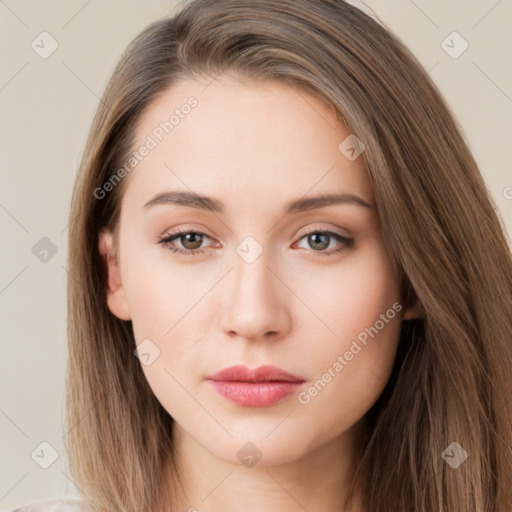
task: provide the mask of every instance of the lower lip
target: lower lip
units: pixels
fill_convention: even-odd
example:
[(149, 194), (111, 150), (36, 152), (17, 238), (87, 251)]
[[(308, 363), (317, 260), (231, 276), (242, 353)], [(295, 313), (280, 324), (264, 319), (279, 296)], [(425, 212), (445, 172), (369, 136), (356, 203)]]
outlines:
[(220, 394), (226, 398), (240, 405), (248, 407), (264, 407), (272, 405), (287, 396), (295, 392), (303, 384), (300, 382), (256, 382), (256, 383), (236, 381), (219, 381), (209, 380), (213, 388)]

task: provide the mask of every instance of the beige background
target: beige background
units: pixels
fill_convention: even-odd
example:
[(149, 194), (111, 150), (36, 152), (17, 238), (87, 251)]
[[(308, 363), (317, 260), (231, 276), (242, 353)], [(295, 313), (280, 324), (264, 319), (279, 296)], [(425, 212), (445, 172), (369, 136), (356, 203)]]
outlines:
[[(0, 0), (0, 38), (1, 42), (0, 95), (1, 116), (0, 129), (2, 184), (0, 191), (0, 216), (3, 246), (0, 273), (1, 346), (0, 427), (0, 510), (6, 510), (34, 500), (69, 495), (78, 497), (78, 490), (69, 478), (63, 448), (64, 381), (67, 355), (66, 338), (66, 253), (69, 201), (75, 174), (93, 115), (107, 80), (122, 51), (132, 38), (149, 23), (172, 12), (178, 2), (157, 0), (147, 1), (84, 0), (52, 1)], [(461, 125), (505, 222), (508, 233), (512, 233), (512, 173), (510, 167), (512, 93), (511, 80), (512, 0), (395, 0), (367, 1), (387, 25), (398, 34), (417, 56), (446, 97)], [(469, 43), (469, 48), (454, 60), (443, 49), (440, 43), (455, 30)], [(30, 46), (44, 30), (58, 42), (58, 49), (44, 60)], [(43, 237), (49, 238), (58, 252), (43, 263), (33, 254), (32, 248)], [(60, 455), (48, 469), (43, 469), (30, 457), (35, 449), (40, 462), (51, 453), (41, 442), (48, 442)]]

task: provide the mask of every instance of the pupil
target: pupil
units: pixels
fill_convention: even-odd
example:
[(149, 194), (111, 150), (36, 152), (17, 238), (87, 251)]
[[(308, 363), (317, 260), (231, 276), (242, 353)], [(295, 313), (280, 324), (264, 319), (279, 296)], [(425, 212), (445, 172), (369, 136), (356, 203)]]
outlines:
[[(184, 234), (185, 240), (185, 241), (184, 245), (189, 249), (194, 249), (201, 246), (201, 235), (194, 233), (190, 233), (185, 235)], [(192, 240), (188, 240), (189, 237), (196, 237), (196, 235), (199, 239), (200, 240), (195, 242)], [(190, 247), (186, 245), (190, 242), (193, 246), (194, 244), (194, 242), (197, 246), (198, 247)]]
[[(329, 238), (328, 235), (324, 234), (317, 234), (319, 233), (311, 235), (311, 239), (312, 238), (316, 240), (312, 243), (316, 244), (317, 243), (316, 239), (318, 238), (316, 237), (323, 237), (324, 239), (324, 240)], [(325, 248), (329, 246), (328, 241), (326, 241), (322, 242), (324, 243), (320, 242), (321, 247), (319, 248)]]

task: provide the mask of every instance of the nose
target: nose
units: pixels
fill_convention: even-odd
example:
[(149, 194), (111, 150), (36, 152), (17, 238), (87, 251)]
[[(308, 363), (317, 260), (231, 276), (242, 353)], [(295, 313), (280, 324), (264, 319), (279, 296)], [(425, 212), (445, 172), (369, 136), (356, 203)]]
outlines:
[(290, 303), (290, 293), (280, 278), (276, 277), (276, 270), (269, 268), (265, 250), (254, 262), (248, 263), (237, 255), (235, 256), (234, 271), (231, 276), (223, 305), (223, 309), (220, 320), (220, 327), (228, 336), (244, 338), (248, 340), (269, 339), (277, 339), (285, 336), (290, 327), (290, 313), (288, 307)]

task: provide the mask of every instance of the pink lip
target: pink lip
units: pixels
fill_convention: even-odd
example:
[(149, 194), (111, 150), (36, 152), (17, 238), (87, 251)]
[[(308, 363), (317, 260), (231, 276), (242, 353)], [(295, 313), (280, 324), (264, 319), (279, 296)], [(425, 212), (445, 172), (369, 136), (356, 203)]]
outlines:
[(252, 370), (242, 365), (235, 365), (207, 377), (214, 390), (228, 399), (243, 406), (252, 407), (261, 407), (270, 406), (296, 391), (305, 380), (274, 366), (266, 365)]

